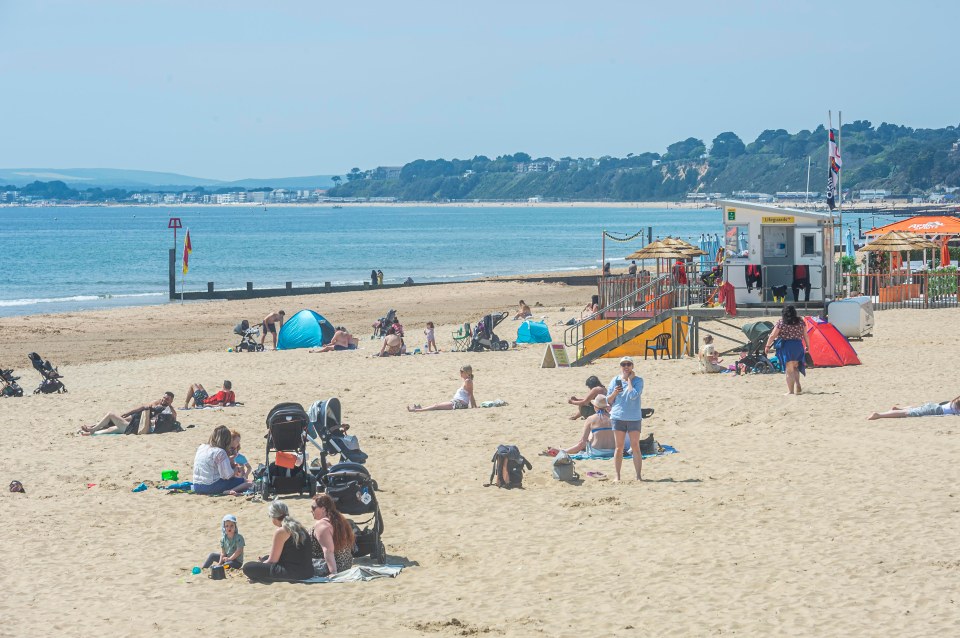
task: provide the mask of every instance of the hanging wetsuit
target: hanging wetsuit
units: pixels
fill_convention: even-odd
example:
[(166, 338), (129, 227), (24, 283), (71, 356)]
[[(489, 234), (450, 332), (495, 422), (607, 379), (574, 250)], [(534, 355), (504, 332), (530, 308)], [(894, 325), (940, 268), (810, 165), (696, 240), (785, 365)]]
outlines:
[(805, 265), (795, 265), (793, 268), (793, 281), (791, 285), (795, 302), (799, 301), (799, 290), (804, 289), (804, 302), (809, 301), (811, 286), (809, 275), (809, 267)]
[(746, 272), (745, 276), (748, 292), (750, 292), (755, 284), (759, 291), (762, 287), (762, 271), (760, 265), (746, 265)]

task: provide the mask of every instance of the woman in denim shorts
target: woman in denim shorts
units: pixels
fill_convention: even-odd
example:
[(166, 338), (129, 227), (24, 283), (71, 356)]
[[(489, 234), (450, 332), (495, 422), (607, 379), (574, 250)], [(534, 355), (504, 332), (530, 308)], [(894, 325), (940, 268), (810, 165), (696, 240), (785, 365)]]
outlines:
[(607, 402), (611, 405), (610, 416), (615, 438), (616, 445), (614, 457), (616, 480), (620, 481), (625, 439), (629, 437), (637, 480), (641, 480), (642, 456), (639, 449), (642, 416), (641, 397), (644, 381), (636, 375), (632, 357), (623, 357), (620, 361), (620, 373), (610, 382), (607, 392)]

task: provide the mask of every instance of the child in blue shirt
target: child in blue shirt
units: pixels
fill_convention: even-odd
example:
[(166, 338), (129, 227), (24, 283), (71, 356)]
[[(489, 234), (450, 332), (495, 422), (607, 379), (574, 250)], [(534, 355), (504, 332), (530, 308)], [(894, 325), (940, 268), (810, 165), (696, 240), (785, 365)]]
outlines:
[(227, 452), (236, 470), (236, 476), (246, 479), (253, 470), (246, 457), (239, 452), (240, 446), (241, 436), (237, 430), (231, 431), (232, 439), (230, 448)]
[(232, 569), (241, 569), (243, 562), (243, 555), (245, 542), (243, 536), (239, 534), (236, 516), (228, 514), (222, 518), (221, 531), (220, 552), (210, 553), (202, 568), (208, 568), (214, 565), (228, 565)]

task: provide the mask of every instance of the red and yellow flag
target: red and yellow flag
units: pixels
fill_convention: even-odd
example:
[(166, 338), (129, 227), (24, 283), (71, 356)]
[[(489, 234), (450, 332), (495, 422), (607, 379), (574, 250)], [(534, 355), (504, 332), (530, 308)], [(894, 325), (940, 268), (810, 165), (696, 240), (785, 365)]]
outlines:
[(183, 258), (182, 270), (183, 274), (187, 274), (189, 269), (188, 263), (189, 261), (189, 256), (192, 251), (192, 247), (189, 230), (187, 230), (184, 241)]

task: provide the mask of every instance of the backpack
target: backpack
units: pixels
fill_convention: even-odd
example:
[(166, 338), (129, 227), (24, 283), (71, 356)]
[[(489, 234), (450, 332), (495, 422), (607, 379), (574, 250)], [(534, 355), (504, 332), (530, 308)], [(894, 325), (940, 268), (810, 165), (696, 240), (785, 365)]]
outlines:
[(574, 461), (566, 452), (561, 450), (554, 459), (553, 464), (553, 477), (558, 480), (567, 482), (577, 480), (581, 477), (575, 472), (575, 465)]
[(495, 485), (501, 488), (521, 488), (522, 484), (524, 469), (532, 469), (532, 465), (522, 455), (517, 447), (512, 445), (499, 445), (492, 458), (493, 467), (488, 485)]
[(663, 453), (663, 447), (654, 439), (653, 433), (650, 433), (645, 439), (641, 439), (639, 442), (640, 451), (642, 455), (655, 455)]

